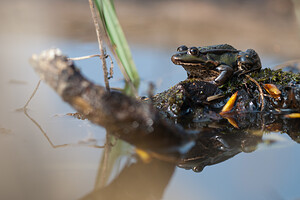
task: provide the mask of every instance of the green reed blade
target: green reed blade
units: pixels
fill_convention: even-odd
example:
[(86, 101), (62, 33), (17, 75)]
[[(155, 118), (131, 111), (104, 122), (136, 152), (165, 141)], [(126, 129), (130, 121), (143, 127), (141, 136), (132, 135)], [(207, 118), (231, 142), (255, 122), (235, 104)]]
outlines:
[(133, 83), (136, 88), (138, 87), (140, 81), (138, 73), (136, 67), (132, 58), (131, 52), (124, 34), (117, 17), (114, 5), (112, 0), (94, 0), (100, 15), (102, 22), (110, 41), (111, 45), (117, 56), (120, 61), (124, 68), (128, 76)]

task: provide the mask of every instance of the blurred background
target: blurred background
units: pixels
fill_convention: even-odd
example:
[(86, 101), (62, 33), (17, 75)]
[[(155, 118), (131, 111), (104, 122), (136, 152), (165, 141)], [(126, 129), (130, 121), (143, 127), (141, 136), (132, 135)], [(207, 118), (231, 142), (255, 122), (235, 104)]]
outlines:
[[(78, 0), (1, 0), (0, 13), (0, 59), (0, 90), (1, 94), (0, 115), (0, 199), (78, 199), (93, 190), (103, 150), (83, 146), (77, 147), (53, 148), (36, 125), (22, 113), (15, 110), (24, 105), (31, 94), (38, 80), (28, 61), (31, 55), (52, 47), (58, 47), (71, 57), (88, 55), (98, 53), (98, 45), (89, 7), (88, 1)], [(160, 92), (186, 78), (184, 70), (173, 65), (169, 59), (179, 45), (200, 46), (227, 43), (242, 51), (251, 48), (256, 50), (262, 59), (263, 67), (271, 67), (286, 61), (299, 59), (300, 46), (299, 35), (299, 0), (281, 0), (151, 0), (115, 0), (116, 10), (132, 51), (133, 56), (142, 80), (141, 95), (145, 95), (150, 80), (156, 84), (156, 91)], [(164, 194), (164, 199), (198, 199), (200, 193), (204, 199), (272, 199), (282, 197), (286, 199), (295, 199), (300, 197), (297, 185), (299, 179), (298, 172), (300, 164), (296, 161), (300, 152), (295, 143), (283, 136), (284, 149), (269, 151), (263, 150), (250, 154), (238, 156), (231, 160), (210, 168), (196, 176), (193, 172), (177, 169)], [(38, 121), (55, 145), (77, 142), (91, 137), (96, 139), (99, 146), (105, 144), (105, 130), (87, 122), (65, 117), (64, 114), (75, 111), (62, 101), (49, 87), (42, 83), (37, 94), (29, 106), (29, 112), (34, 119)], [(76, 62), (84, 74), (97, 83), (104, 85), (99, 59), (90, 59)], [(123, 87), (122, 75), (115, 65), (115, 76), (111, 83), (112, 87)], [(247, 179), (247, 186), (239, 184)], [(216, 194), (216, 182), (220, 185)], [(236, 189), (233, 193), (231, 186)]]
[[(183, 0), (185, 1), (167, 0), (146, 1), (140, 0), (115, 0), (118, 15), (125, 32), (131, 44), (136, 44), (156, 47), (173, 48), (181, 44), (192, 45), (207, 45), (223, 43), (227, 43), (231, 44), (239, 49), (253, 48), (262, 53), (277, 56), (283, 56), (287, 58), (295, 58), (299, 49), (299, 35), (296, 17), (297, 1), (287, 0), (255, 0), (251, 1), (243, 0), (232, 0), (228, 1), (216, 0)], [(1, 0), (1, 22), (2, 26), (1, 33), (9, 35), (14, 34), (17, 39), (24, 39), (27, 35), (44, 36), (53, 36), (61, 38), (75, 39), (83, 41), (95, 41), (95, 33), (90, 14), (88, 4), (86, 1), (75, 0), (51, 1), (44, 0), (40, 1), (31, 0), (23, 1), (15, 1)]]

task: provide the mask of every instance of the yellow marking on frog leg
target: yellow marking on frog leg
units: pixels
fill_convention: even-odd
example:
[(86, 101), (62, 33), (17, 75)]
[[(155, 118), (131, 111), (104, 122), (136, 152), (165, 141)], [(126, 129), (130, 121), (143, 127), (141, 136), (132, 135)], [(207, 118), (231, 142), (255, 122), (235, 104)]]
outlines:
[(273, 84), (264, 84), (263, 86), (264, 88), (273, 98), (278, 99), (280, 97), (281, 93), (281, 91)]
[(226, 103), (222, 109), (222, 112), (221, 110), (220, 115), (222, 115), (229, 112), (230, 111), (231, 111), (236, 101), (238, 92), (235, 92), (230, 98), (227, 103)]
[(90, 104), (85, 100), (81, 97), (75, 97), (74, 99), (73, 97), (71, 104), (73, 105), (85, 115), (87, 115), (93, 110)]
[(291, 114), (283, 115), (287, 118), (300, 118), (300, 113), (292, 113)]

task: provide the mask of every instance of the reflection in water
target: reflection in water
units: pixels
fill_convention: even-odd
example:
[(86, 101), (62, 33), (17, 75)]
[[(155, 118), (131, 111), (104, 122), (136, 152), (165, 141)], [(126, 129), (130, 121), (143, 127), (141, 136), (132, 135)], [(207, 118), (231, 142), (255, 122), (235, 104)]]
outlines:
[[(87, 144), (89, 143), (88, 139), (87, 141), (82, 140), (77, 142), (78, 143), (72, 144), (63, 144), (57, 145), (53, 144), (51, 140), (48, 136), (47, 134), (38, 122), (28, 114), (26, 107), (24, 107), (24, 112), (25, 116), (29, 118), (38, 128), (43, 134), (51, 146), (53, 148), (57, 148), (71, 146), (77, 146), (82, 145), (91, 147), (96, 148), (104, 148), (104, 146), (100, 146), (95, 144)], [(95, 142), (97, 141), (93, 141), (91, 142)]]
[(147, 164), (139, 160), (135, 163), (130, 164), (130, 165), (125, 167), (119, 175), (108, 185), (100, 189), (96, 190), (81, 199), (89, 200), (87, 199), (105, 199), (116, 200), (123, 199), (125, 200), (130, 199), (134, 200), (149, 199), (161, 199), (163, 195), (164, 191), (170, 180), (173, 174), (176, 164), (154, 159), (151, 163)]
[[(225, 161), (242, 152), (249, 153), (253, 152), (257, 149), (259, 144), (263, 143), (267, 145), (271, 145), (277, 142), (276, 139), (263, 139), (263, 135), (276, 127), (276, 131), (289, 134), (290, 137), (298, 142), (299, 140), (299, 125), (298, 120), (293, 119), (277, 120), (272, 117), (267, 117), (260, 114), (250, 115), (256, 123), (251, 123), (252, 127), (244, 122), (239, 124), (240, 129), (232, 129), (230, 123), (225, 120), (220, 124), (213, 124), (214, 128), (206, 126), (201, 128), (201, 131), (193, 135), (194, 144), (187, 152), (177, 157), (177, 162), (170, 162), (167, 158), (167, 156), (174, 158), (174, 154), (167, 154), (159, 156), (154, 156), (150, 163), (146, 163), (137, 157), (136, 162), (132, 162), (124, 167), (122, 171), (107, 185), (104, 184), (103, 187), (97, 188), (83, 198), (84, 200), (91, 199), (162, 199), (163, 194), (173, 174), (175, 166), (186, 169), (191, 169), (196, 172), (201, 172), (207, 166), (214, 165)], [(154, 147), (149, 154), (151, 157), (156, 150)], [(265, 131), (262, 122), (266, 124)], [(98, 179), (104, 178), (98, 175)], [(122, 138), (126, 141), (126, 136)], [(110, 157), (107, 154), (103, 156)], [(245, 116), (241, 119), (245, 120)], [(281, 126), (278, 125), (280, 121)]]
[[(289, 119), (278, 116), (263, 115), (260, 113), (252, 114), (241, 116), (237, 122), (240, 129), (234, 129), (228, 121), (224, 120), (219, 123), (209, 124), (204, 127), (199, 123), (189, 124), (190, 127), (197, 127), (198, 132), (191, 134), (191, 138), (193, 138), (194, 144), (186, 153), (182, 154), (166, 153), (161, 155), (162, 149), (160, 148), (157, 153), (157, 148), (150, 149), (149, 155), (154, 157), (150, 163), (146, 163), (137, 157), (135, 162), (127, 163), (120, 173), (114, 177), (110, 183), (109, 178), (112, 173), (113, 166), (119, 163), (115, 161), (124, 153), (124, 148), (120, 148), (125, 143), (121, 140), (115, 139), (111, 134), (107, 134), (107, 139), (101, 163), (99, 166), (98, 176), (94, 190), (82, 198), (86, 200), (93, 199), (161, 199), (168, 184), (174, 172), (175, 166), (186, 169), (191, 169), (196, 172), (200, 172), (207, 166), (214, 165), (225, 161), (242, 152), (250, 153), (256, 150), (259, 144), (264, 143), (271, 144), (277, 141), (273, 140), (263, 140), (263, 134), (272, 131), (276, 131), (288, 134), (294, 141), (299, 142), (299, 124), (297, 119)], [(31, 117), (30, 117), (25, 109), (25, 115), (37, 126), (47, 139), (53, 148), (67, 146), (73, 144), (54, 145), (40, 125)], [(130, 141), (132, 145), (137, 145), (131, 137)], [(246, 123), (251, 116), (251, 123)], [(91, 147), (100, 147), (95, 145), (87, 145)], [(126, 137), (121, 138), (126, 141)], [(150, 143), (155, 141), (149, 140)]]
[(239, 128), (233, 128), (233, 125), (229, 121), (223, 120), (219, 121), (219, 123), (214, 123), (206, 124), (204, 128), (202, 123), (190, 123), (186, 126), (197, 128), (199, 132), (196, 137), (196, 145), (187, 153), (183, 155), (183, 159), (178, 165), (183, 168), (192, 169), (196, 172), (202, 171), (205, 166), (212, 165), (222, 162), (232, 157), (241, 152), (249, 153), (254, 151), (257, 149), (258, 145), (262, 143), (271, 144), (277, 141), (264, 140), (262, 139), (263, 135), (272, 132), (279, 132), (288, 134), (293, 140), (299, 143), (300, 134), (299, 133), (300, 128), (299, 119), (293, 119), (285, 118), (283, 114), (278, 115), (270, 113), (250, 113), (252, 112), (243, 114), (231, 116)]
[(255, 135), (243, 131), (239, 131), (225, 134), (219, 132), (219, 130), (213, 129), (207, 129), (206, 131), (201, 133), (201, 135), (196, 140), (196, 144), (187, 154), (183, 155), (182, 160), (178, 164), (178, 166), (187, 169), (192, 169), (196, 172), (201, 172), (206, 166), (218, 164), (219, 163), (225, 161), (241, 152), (250, 152), (254, 151), (259, 143), (262, 142), (262, 135)]
[[(90, 147), (99, 148), (104, 148), (104, 146), (99, 146), (95, 144), (87, 144), (90, 142), (97, 142), (95, 141), (89, 141), (89, 139), (85, 141), (78, 141), (78, 143), (74, 144), (68, 144), (54, 145), (50, 139), (47, 134), (38, 122), (28, 114), (28, 112), (27, 108), (30, 102), (33, 98), (38, 90), (39, 87), (42, 80), (40, 79), (37, 84), (35, 88), (30, 97), (22, 108), (15, 110), (18, 111), (23, 111), (26, 117), (30, 119), (38, 128), (43, 134), (51, 146), (53, 148), (57, 148), (69, 146), (80, 145), (86, 145)], [(79, 119), (81, 118), (76, 117)], [(77, 116), (75, 115), (74, 115), (75, 117)]]
[(2, 134), (7, 135), (5, 134), (10, 134), (13, 132), (9, 129), (3, 128), (0, 127), (0, 134)]

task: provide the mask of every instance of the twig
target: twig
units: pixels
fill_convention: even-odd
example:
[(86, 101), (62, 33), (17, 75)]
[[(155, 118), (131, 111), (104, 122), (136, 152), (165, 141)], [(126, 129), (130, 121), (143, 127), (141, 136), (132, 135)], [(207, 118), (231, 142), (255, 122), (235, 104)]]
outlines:
[(207, 97), (207, 99), (206, 99), (208, 102), (216, 100), (224, 97), (226, 95), (220, 94), (216, 94), (218, 95), (215, 95)]
[(160, 116), (158, 111), (149, 107), (150, 106), (134, 98), (129, 97), (119, 92), (113, 91), (109, 93), (105, 88), (88, 81), (85, 77), (80, 74), (73, 62), (71, 62), (56, 49), (51, 49), (38, 55), (34, 55), (30, 61), (34, 69), (43, 79), (50, 86), (61, 96), (63, 100), (67, 102), (76, 109), (79, 113), (83, 113), (91, 122), (102, 126), (119, 138), (124, 139), (129, 143), (133, 143), (138, 140), (138, 147), (148, 148), (152, 147), (155, 143), (155, 147), (161, 148), (168, 144), (170, 148), (175, 148), (184, 144), (190, 141), (190, 136), (182, 129), (167, 122)]
[(107, 91), (110, 91), (109, 83), (108, 78), (108, 73), (106, 63), (106, 56), (105, 49), (104, 49), (102, 41), (100, 32), (100, 28), (97, 17), (95, 13), (95, 6), (93, 0), (89, 0), (90, 9), (92, 14), (92, 16), (96, 31), (98, 41), (100, 53), (101, 53), (100, 58), (102, 62), (102, 66), (104, 74), (104, 79)]
[(37, 84), (33, 92), (30, 97), (26, 103), (23, 108), (24, 111), (26, 111), (28, 105), (36, 93), (40, 85), (41, 81), (41, 79), (40, 79)]
[(247, 78), (254, 83), (255, 83), (258, 88), (258, 89), (260, 93), (261, 107), (261, 111), (265, 110), (264, 109), (264, 94), (262, 89), (258, 82), (254, 79), (252, 78), (248, 75), (246, 75)]
[[(68, 58), (70, 60), (75, 61), (87, 59), (95, 57), (100, 57), (101, 59), (101, 55), (99, 54), (95, 54), (91, 55), (78, 57)], [(113, 66), (113, 61), (110, 55), (106, 54), (105, 57), (106, 58), (110, 58), (110, 65), (111, 63), (110, 67), (108, 79), (114, 78), (113, 77), (113, 70), (114, 64)]]
[(155, 86), (154, 83), (150, 82), (148, 86), (148, 90), (147, 91), (148, 97), (151, 99), (154, 95)]
[(39, 123), (32, 118), (27, 112), (27, 110), (24, 110), (24, 114), (34, 123), (43, 134), (44, 136), (47, 140), (51, 146), (52, 148), (56, 148), (63, 147), (67, 146), (67, 144), (58, 145), (54, 145), (51, 141), (49, 137), (48, 137), (46, 133), (43, 129), (39, 124)]
[[(116, 53), (116, 46), (111, 44), (109, 41), (110, 40), (107, 35), (108, 34), (106, 28), (105, 24), (103, 24), (103, 28), (106, 33), (106, 37), (104, 38), (108, 39), (106, 45), (110, 48), (111, 52), (115, 58), (118, 65), (123, 75), (126, 82), (129, 86), (133, 94), (136, 98), (139, 98), (139, 95), (137, 94), (137, 90), (135, 86), (127, 73), (122, 62), (121, 62)], [(111, 66), (110, 71), (110, 77), (108, 79), (112, 77), (112, 70), (113, 68)], [(104, 20), (105, 22), (104, 18), (102, 23), (105, 23)], [(93, 13), (91, 14), (95, 15), (95, 13)], [(100, 2), (103, 3), (103, 1)], [(94, 12), (96, 11), (94, 10), (93, 10)], [(108, 56), (110, 57), (109, 54)], [(92, 0), (88, 0), (90, 1)], [(99, 29), (98, 31), (100, 31)], [(99, 28), (99, 25), (98, 26)], [(112, 64), (112, 61), (111, 62)]]
[(87, 145), (78, 143), (72, 144), (65, 144), (57, 145), (53, 144), (51, 140), (48, 136), (47, 134), (43, 129), (40, 124), (27, 113), (27, 110), (24, 110), (24, 114), (34, 123), (43, 134), (45, 138), (46, 138), (48, 142), (51, 146), (53, 148), (59, 148), (69, 146), (86, 146), (96, 148), (104, 148), (106, 145), (101, 146), (97, 145)]
[(69, 58), (67, 59), (75, 61), (82, 60), (95, 57), (100, 57), (101, 59), (101, 55), (99, 54), (95, 54), (93, 55), (84, 56), (80, 57)]
[(110, 55), (106, 54), (108, 55), (106, 56), (110, 58), (110, 64), (111, 62), (109, 74), (108, 80), (109, 79), (113, 78), (113, 70), (114, 64), (113, 66), (113, 61)]

